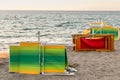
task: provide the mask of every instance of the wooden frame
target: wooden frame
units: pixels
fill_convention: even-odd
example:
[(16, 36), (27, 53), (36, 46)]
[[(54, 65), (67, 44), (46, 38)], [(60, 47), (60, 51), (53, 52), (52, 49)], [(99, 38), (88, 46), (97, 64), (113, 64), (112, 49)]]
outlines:
[[(72, 35), (73, 39), (73, 44), (75, 44), (75, 47), (74, 45), (73, 50), (78, 51), (108, 51), (113, 52), (114, 50), (114, 35), (112, 34), (93, 34), (95, 35), (89, 34), (74, 34)], [(79, 39), (82, 37), (88, 37), (92, 38), (99, 37), (104, 37), (105, 39), (105, 49), (81, 49), (81, 41)]]

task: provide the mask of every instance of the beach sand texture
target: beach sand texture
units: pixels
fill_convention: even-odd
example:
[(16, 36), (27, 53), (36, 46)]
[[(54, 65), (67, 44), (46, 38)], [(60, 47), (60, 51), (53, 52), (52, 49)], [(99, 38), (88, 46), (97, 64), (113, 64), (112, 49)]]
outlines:
[(13, 73), (9, 73), (9, 64), (8, 60), (10, 59), (4, 58), (0, 58), (0, 80), (120, 80), (120, 41), (115, 41), (115, 52), (98, 52), (92, 51), (82, 52), (84, 51), (80, 52), (77, 52), (73, 51), (72, 47), (67, 47), (67, 50), (68, 58), (70, 66), (71, 66), (77, 69), (78, 70), (75, 74), (74, 76), (58, 76), (42, 75), (31, 75), (23, 74)]

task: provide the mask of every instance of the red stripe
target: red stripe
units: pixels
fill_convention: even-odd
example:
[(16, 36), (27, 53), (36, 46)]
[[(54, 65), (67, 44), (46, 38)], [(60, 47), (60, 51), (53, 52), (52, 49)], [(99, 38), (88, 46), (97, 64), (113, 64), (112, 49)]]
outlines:
[(104, 49), (105, 47), (105, 38), (94, 39), (90, 38), (86, 38), (82, 37), (81, 39), (80, 37), (81, 45), (81, 49)]

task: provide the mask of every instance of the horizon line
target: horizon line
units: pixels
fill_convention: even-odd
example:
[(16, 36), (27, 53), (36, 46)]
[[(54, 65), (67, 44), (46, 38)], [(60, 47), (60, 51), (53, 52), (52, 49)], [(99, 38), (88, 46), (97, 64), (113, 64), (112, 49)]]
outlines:
[(12, 10), (0, 10), (1, 11), (120, 11), (120, 10), (14, 10), (10, 9)]

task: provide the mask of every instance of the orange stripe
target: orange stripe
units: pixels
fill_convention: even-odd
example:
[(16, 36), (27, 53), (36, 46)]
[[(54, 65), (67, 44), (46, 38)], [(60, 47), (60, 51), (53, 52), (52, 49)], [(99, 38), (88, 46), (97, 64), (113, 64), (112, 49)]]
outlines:
[(41, 74), (39, 72), (27, 71), (21, 71), (18, 73), (25, 74)]
[(45, 72), (53, 72), (56, 73), (54, 72), (59, 73), (64, 73), (66, 71), (62, 70), (45, 70)]
[(65, 48), (65, 46), (63, 45), (48, 45), (44, 46), (44, 48)]
[(20, 42), (20, 46), (39, 46), (41, 44), (38, 42)]

